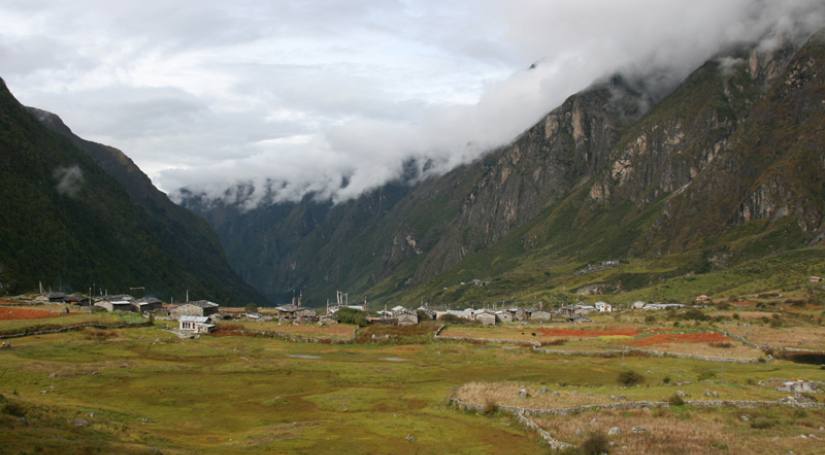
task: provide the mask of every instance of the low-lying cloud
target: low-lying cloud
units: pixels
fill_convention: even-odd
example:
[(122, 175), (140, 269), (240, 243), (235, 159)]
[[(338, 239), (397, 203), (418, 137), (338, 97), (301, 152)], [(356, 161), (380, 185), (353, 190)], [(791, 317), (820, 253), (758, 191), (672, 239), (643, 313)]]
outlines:
[(400, 176), (405, 162), (427, 163), (432, 174), (447, 171), (509, 141), (572, 93), (613, 72), (656, 73), (664, 86), (679, 80), (704, 61), (730, 45), (763, 39), (772, 31), (803, 34), (825, 25), (825, 4), (819, 0), (697, 0), (690, 2), (651, 0), (535, 0), (451, 2), (362, 0), (332, 1), (285, 0), (277, 3), (205, 1), (188, 10), (161, 0), (147, 0), (134, 5), (92, 0), (46, 4), (24, 2), (0, 10), (0, 20), (14, 25), (0, 34), (0, 52), (10, 85), (26, 103), (57, 112), (80, 135), (124, 149), (164, 190), (173, 193), (183, 187), (215, 197), (224, 197), (227, 189), (241, 183), (256, 187), (246, 202), (254, 206), (269, 187), (279, 200), (300, 198), (309, 192), (337, 200), (350, 198)]
[(84, 183), (84, 178), (83, 173), (80, 167), (76, 165), (71, 165), (73, 166), (57, 167), (53, 172), (53, 176), (56, 181), (55, 190), (61, 195), (75, 198), (80, 192)]

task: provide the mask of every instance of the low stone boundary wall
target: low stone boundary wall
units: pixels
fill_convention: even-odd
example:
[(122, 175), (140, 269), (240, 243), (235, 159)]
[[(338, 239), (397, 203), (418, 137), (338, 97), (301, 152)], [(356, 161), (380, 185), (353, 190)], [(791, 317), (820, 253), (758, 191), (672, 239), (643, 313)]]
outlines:
[(640, 355), (643, 356), (676, 358), (718, 362), (748, 364), (758, 363), (768, 361), (768, 359), (747, 359), (705, 356), (695, 354), (677, 353), (634, 348), (630, 348), (619, 350), (593, 351), (580, 351), (549, 349), (545, 348), (535, 347), (533, 351), (549, 354), (559, 355), (580, 356), (614, 357)]
[(447, 336), (435, 334), (434, 339), (441, 341), (451, 341), (475, 343), (504, 344), (511, 344), (532, 347), (539, 347), (540, 343), (531, 341), (519, 340), (488, 338), (465, 337), (457, 336)]
[(355, 341), (355, 336), (349, 339), (342, 339), (315, 337), (264, 331), (242, 330), (227, 330), (225, 329), (217, 333), (218, 336), (242, 336), (257, 337), (274, 338), (286, 341), (300, 343), (340, 344), (353, 344)]
[[(520, 424), (529, 431), (535, 431), (544, 442), (553, 449), (559, 450), (571, 447), (569, 443), (556, 439), (548, 432), (535, 423), (530, 417), (535, 416), (566, 416), (590, 411), (609, 410), (626, 410), (652, 408), (668, 408), (672, 405), (665, 401), (636, 401), (627, 402), (585, 405), (561, 408), (525, 408), (513, 406), (497, 405), (496, 409), (513, 415)], [(798, 409), (825, 409), (825, 404), (813, 402), (800, 402), (788, 399), (773, 401), (741, 400), (695, 400), (685, 401), (686, 406), (707, 409), (723, 407), (745, 409), (766, 408), (776, 406), (785, 406)], [(483, 406), (466, 402), (454, 397), (450, 399), (450, 404), (461, 410), (481, 413), (487, 410)]]
[(87, 328), (92, 328), (104, 330), (130, 328), (149, 327), (154, 324), (149, 321), (139, 323), (122, 323), (104, 324), (91, 322), (57, 327), (34, 327), (23, 329), (19, 332), (0, 334), (0, 339), (21, 338), (19, 337), (53, 334), (81, 330)]
[[(497, 406), (497, 409), (511, 413), (519, 412), (529, 416), (549, 415), (554, 416), (563, 416), (598, 410), (627, 410), (651, 408), (667, 408), (671, 406), (668, 401), (633, 401), (631, 402), (607, 403), (555, 408), (529, 408), (501, 405)], [(807, 402), (801, 402), (793, 400), (760, 401), (755, 400), (686, 400), (685, 405), (698, 408), (712, 408), (725, 407), (746, 409), (763, 408), (778, 406), (784, 406), (799, 409), (825, 409), (825, 403)], [(462, 410), (478, 412), (484, 412), (483, 406), (465, 402), (457, 398), (453, 398), (450, 403)]]
[(751, 364), (769, 361), (769, 358), (761, 359), (748, 359), (706, 356), (694, 354), (676, 353), (635, 348), (631, 348), (607, 350), (566, 350), (546, 348), (538, 341), (469, 337), (440, 335), (441, 329), (435, 333), (434, 339), (440, 341), (449, 341), (475, 343), (502, 344), (508, 344), (531, 347), (536, 352), (555, 355), (570, 356), (604, 357), (609, 358), (627, 356), (644, 356), (677, 358), (697, 360), (730, 363)]

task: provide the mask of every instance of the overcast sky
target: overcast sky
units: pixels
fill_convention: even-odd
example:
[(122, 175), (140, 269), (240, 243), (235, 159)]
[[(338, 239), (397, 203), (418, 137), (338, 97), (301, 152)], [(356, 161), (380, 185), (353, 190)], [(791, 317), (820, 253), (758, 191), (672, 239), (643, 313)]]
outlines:
[[(217, 194), (237, 182), (275, 181), (281, 197), (294, 198), (310, 190), (340, 198), (351, 197), (397, 176), (405, 158), (432, 158), (442, 172), (514, 137), (575, 91), (616, 70), (663, 69), (677, 79), (729, 43), (760, 38), (772, 27), (802, 22), (807, 29), (823, 23), (823, 0), (464, 0), (280, 0), (276, 1), (150, 0), (0, 0), (0, 74), (21, 102), (57, 113), (81, 137), (118, 147), (132, 157), (160, 188), (171, 193), (184, 186)], [(350, 183), (345, 189), (338, 188), (344, 176)]]

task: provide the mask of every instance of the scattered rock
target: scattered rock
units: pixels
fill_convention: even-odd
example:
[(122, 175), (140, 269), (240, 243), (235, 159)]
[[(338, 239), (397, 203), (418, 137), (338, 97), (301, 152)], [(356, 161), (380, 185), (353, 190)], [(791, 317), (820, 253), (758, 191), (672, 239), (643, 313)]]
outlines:
[(675, 394), (680, 398), (684, 399), (688, 397), (688, 394), (685, 392), (681, 390), (677, 390)]
[(48, 375), (48, 377), (51, 379), (53, 379), (57, 377), (57, 373), (55, 372), (53, 372)]
[(527, 389), (525, 387), (521, 387), (519, 390), (519, 396), (521, 399), (525, 399), (529, 397), (529, 393)]
[(745, 415), (740, 415), (740, 420), (744, 422), (749, 422), (750, 420), (749, 416)]
[(411, 443), (416, 442), (416, 438), (414, 435), (410, 434), (408, 434), (407, 436), (406, 434), (405, 440), (406, 440)]
[(608, 431), (608, 436), (616, 436), (621, 434), (621, 429), (618, 427), (611, 427)]
[(704, 392), (704, 396), (707, 397), (713, 398), (717, 398), (719, 397), (719, 393), (715, 391), (710, 390)]
[(637, 434), (647, 433), (648, 431), (647, 429), (642, 427), (638, 427), (634, 426), (631, 430), (632, 433)]
[(85, 419), (79, 418), (77, 418), (72, 422), (73, 426), (78, 427), (85, 427), (89, 425), (89, 421)]
[(12, 345), (11, 342), (2, 342), (0, 345), (0, 350), (7, 350), (12, 349)]

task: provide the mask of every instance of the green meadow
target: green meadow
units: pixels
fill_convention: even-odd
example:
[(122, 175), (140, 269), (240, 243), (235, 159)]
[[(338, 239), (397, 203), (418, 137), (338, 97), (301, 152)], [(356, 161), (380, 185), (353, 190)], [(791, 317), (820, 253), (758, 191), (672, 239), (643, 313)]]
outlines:
[[(825, 371), (816, 366), (777, 361), (764, 364), (728, 364), (680, 359), (560, 357), (517, 347), (432, 341), (413, 344), (348, 344), (294, 343), (271, 338), (231, 336), (182, 340), (158, 327), (104, 331), (89, 330), (13, 339), (11, 349), (0, 350), (0, 453), (174, 453), (417, 454), (441, 453), (508, 454), (547, 453), (547, 448), (506, 414), (480, 415), (456, 410), (448, 401), (464, 383), (515, 383), (601, 397), (619, 393), (634, 399), (665, 399), (681, 388), (698, 397), (709, 387), (727, 398), (775, 399), (782, 395), (758, 384), (762, 381), (802, 378), (825, 381)], [(632, 389), (616, 383), (618, 374), (629, 369), (644, 375), (645, 383)]]

